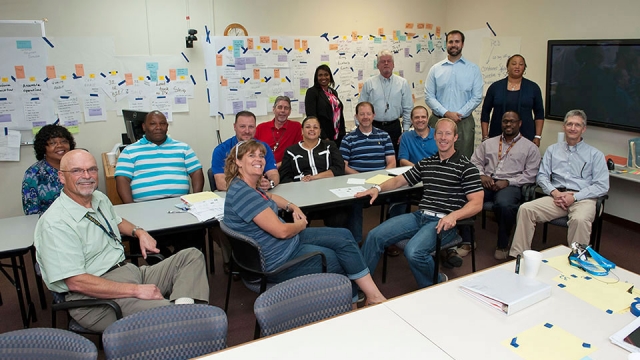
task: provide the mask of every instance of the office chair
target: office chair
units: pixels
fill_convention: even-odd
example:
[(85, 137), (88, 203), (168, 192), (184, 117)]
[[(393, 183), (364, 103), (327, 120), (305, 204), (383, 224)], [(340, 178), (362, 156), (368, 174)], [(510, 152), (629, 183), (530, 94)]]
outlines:
[[(433, 283), (437, 285), (439, 278), (440, 258), (439, 254), (442, 249), (448, 249), (462, 243), (462, 238), (458, 233), (451, 241), (446, 244), (442, 244), (442, 239), (439, 233), (437, 237), (435, 249), (431, 254), (434, 258), (435, 263)], [(475, 243), (475, 228), (474, 230), (475, 217), (464, 219), (457, 221), (456, 227), (460, 227), (465, 226), (470, 227), (471, 237), (471, 244)], [(383, 255), (382, 282), (386, 283), (388, 256), (386, 250)], [(475, 247), (471, 245), (472, 272), (476, 272)], [(404, 250), (410, 239), (405, 239), (395, 244), (400, 250)]]
[[(326, 274), (327, 268), (326, 257), (322, 252), (318, 251), (312, 252), (298, 257), (286, 262), (277, 268), (271, 271), (266, 271), (265, 261), (260, 244), (251, 238), (242, 234), (238, 233), (227, 226), (223, 219), (220, 223), (221, 230), (227, 235), (230, 241), (232, 249), (231, 264), (231, 271), (229, 272), (224, 309), (226, 313), (228, 309), (232, 279), (234, 273), (239, 274), (246, 287), (260, 295), (276, 283), (268, 283), (268, 277), (276, 275), (289, 268), (316, 256), (320, 256), (321, 260), (321, 272)], [(254, 338), (259, 338), (259, 325), (257, 321), (254, 333)]]
[(190, 304), (186, 305), (171, 305), (154, 308), (135, 313), (113, 323), (105, 329), (102, 340), (106, 359), (166, 359), (193, 358), (226, 348), (226, 341), (228, 325), (226, 315), (221, 308), (203, 304)]
[(92, 360), (97, 359), (98, 351), (95, 345), (87, 339), (81, 336), (65, 330), (48, 328), (32, 328), (8, 332), (0, 335), (0, 358), (5, 359), (40, 359), (45, 360), (66, 359), (77, 360)]
[(261, 330), (261, 336), (267, 336), (315, 322), (350, 311), (352, 306), (352, 283), (346, 276), (338, 274), (311, 274), (294, 278), (273, 286), (257, 298), (254, 304), (254, 311)]
[[(521, 187), (522, 199), (521, 204), (530, 201), (534, 199), (535, 196), (536, 186), (535, 182), (530, 184), (526, 184)], [(493, 212), (493, 208), (494, 202), (490, 201), (486, 201), (488, 202), (483, 202), (483, 206), (481, 214), (482, 228), (483, 230), (486, 229), (486, 213), (489, 211)]]

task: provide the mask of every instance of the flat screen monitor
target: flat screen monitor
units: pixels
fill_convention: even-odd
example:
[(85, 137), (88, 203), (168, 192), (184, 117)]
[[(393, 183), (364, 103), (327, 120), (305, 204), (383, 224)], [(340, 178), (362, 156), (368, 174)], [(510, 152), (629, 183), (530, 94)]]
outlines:
[(127, 136), (129, 139), (130, 143), (134, 143), (143, 137), (144, 133), (142, 125), (148, 112), (135, 111), (131, 110), (122, 110)]
[(562, 120), (568, 111), (574, 109), (581, 109), (585, 111), (588, 119), (588, 126), (592, 125), (636, 132), (640, 132), (640, 39), (623, 39), (619, 40), (548, 40), (545, 117), (549, 119)]

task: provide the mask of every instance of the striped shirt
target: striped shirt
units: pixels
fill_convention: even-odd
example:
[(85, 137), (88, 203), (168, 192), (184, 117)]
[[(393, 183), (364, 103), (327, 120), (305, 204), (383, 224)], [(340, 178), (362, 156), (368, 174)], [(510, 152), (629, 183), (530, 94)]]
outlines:
[(395, 156), (395, 152), (390, 138), (387, 132), (378, 129), (374, 127), (372, 131), (368, 136), (362, 133), (359, 128), (349, 133), (343, 138), (340, 149), (343, 159), (347, 162), (349, 167), (359, 172), (373, 171), (378, 170), (385, 169), (387, 165), (386, 160), (386, 156)]
[(467, 158), (456, 151), (453, 156), (441, 162), (439, 152), (430, 157), (421, 160), (403, 175), (410, 186), (423, 182), (423, 195), (419, 205), (420, 210), (426, 210), (434, 212), (448, 214), (461, 208), (467, 203), (467, 195), (484, 190), (483, 189), (478, 170)]
[(149, 141), (144, 137), (138, 141), (126, 147), (119, 156), (116, 167), (115, 176), (123, 176), (131, 179), (131, 189), (134, 202), (145, 201), (169, 197), (175, 197), (188, 194), (190, 189), (189, 174), (202, 168), (197, 156), (187, 144), (167, 137), (166, 141), (161, 145), (157, 145)]

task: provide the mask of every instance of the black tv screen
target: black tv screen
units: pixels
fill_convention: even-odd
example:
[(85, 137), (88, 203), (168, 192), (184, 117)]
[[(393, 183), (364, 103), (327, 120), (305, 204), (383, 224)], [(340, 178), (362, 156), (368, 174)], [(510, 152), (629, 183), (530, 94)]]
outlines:
[(144, 131), (142, 125), (148, 112), (143, 112), (131, 110), (122, 110), (125, 126), (130, 143), (134, 143), (143, 137)]
[(622, 40), (548, 40), (545, 118), (563, 121), (565, 113), (573, 109), (582, 109), (587, 113), (588, 125), (599, 126), (629, 131), (640, 132), (640, 39), (626, 39)]

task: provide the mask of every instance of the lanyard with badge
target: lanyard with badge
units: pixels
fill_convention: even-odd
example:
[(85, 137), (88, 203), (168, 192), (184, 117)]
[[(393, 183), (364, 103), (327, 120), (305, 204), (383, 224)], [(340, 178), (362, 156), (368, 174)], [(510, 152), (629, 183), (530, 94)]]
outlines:
[(518, 135), (511, 143), (507, 148), (504, 155), (502, 154), (503, 142), (504, 136), (501, 136), (499, 141), (498, 158), (499, 162), (496, 170), (502, 170), (502, 166), (508, 154), (513, 147), (516, 143), (516, 142), (522, 138), (522, 134), (518, 134)]
[(101, 222), (92, 216), (87, 212), (84, 217), (91, 221), (93, 223), (101, 229), (112, 239), (117, 243), (121, 244), (121, 241), (115, 233), (109, 222), (99, 207), (98, 211), (107, 224), (108, 230), (107, 230)]

